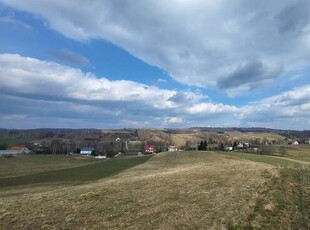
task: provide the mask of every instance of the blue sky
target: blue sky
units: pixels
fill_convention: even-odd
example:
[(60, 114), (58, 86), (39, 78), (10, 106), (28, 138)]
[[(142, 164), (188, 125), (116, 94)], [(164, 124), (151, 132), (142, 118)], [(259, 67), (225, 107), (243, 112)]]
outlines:
[(310, 129), (310, 83), (309, 79), (310, 67), (310, 3), (306, 0), (262, 1), (198, 1), (174, 0), (164, 4), (154, 0), (140, 1), (93, 1), (85, 5), (84, 1), (37, 1), (0, 0), (0, 50), (1, 86), (0, 128), (39, 128), (43, 127), (88, 128), (163, 127), (221, 126), (226, 127), (262, 127), (288, 129)]

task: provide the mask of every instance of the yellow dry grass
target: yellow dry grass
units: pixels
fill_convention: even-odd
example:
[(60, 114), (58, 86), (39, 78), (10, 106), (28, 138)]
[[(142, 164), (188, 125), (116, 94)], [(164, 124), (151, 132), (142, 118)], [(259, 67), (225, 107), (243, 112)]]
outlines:
[(191, 134), (171, 134), (172, 143), (175, 145), (180, 146), (185, 146), (185, 145), (187, 141), (191, 144), (197, 144), (203, 139), (207, 139), (206, 136), (202, 135), (199, 133), (193, 133)]
[(258, 139), (272, 141), (284, 141), (285, 139), (285, 137), (275, 133), (266, 133), (248, 132), (244, 133), (235, 131), (237, 132), (227, 132), (228, 135), (234, 140), (253, 140)]
[(155, 156), (148, 162), (125, 171), (115, 176), (92, 183), (78, 186), (66, 186), (47, 191), (37, 191), (33, 188), (23, 188), (27, 193), (21, 195), (9, 196), (0, 195), (0, 229), (149, 229), (224, 229), (237, 223), (241, 223), (253, 210), (259, 191), (265, 187), (270, 178), (277, 174), (277, 170), (272, 166), (229, 157), (208, 152), (183, 152), (181, 153), (162, 153)]

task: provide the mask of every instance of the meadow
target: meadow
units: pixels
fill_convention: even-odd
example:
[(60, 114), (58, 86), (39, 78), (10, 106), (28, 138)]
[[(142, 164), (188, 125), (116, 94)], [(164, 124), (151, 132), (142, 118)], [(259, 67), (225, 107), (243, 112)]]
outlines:
[[(34, 164), (28, 167), (31, 173), (8, 174), (0, 179), (0, 229), (160, 229), (310, 229), (310, 216), (310, 170), (297, 164), (286, 165), (286, 159), (275, 158), (278, 162), (271, 161), (269, 156), (257, 155), (242, 153), (223, 153), (207, 151), (183, 151), (185, 152), (163, 153), (152, 156), (122, 158), (95, 162), (91, 160), (79, 160), (72, 158), (67, 168), (50, 168), (46, 171), (32, 171)], [(46, 158), (52, 165), (56, 165), (57, 159)], [(18, 157), (11, 159), (17, 161), (15, 168), (22, 162)], [(23, 165), (23, 170), (27, 172), (27, 166)], [(74, 166), (75, 162), (83, 165)]]

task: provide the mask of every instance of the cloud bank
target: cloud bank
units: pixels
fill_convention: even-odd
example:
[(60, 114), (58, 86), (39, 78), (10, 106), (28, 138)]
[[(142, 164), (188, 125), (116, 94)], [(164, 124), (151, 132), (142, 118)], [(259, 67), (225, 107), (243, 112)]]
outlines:
[(207, 95), (186, 91), (168, 90), (131, 81), (118, 80), (113, 81), (103, 77), (96, 76), (92, 73), (86, 73), (78, 69), (59, 64), (21, 56), (17, 54), (0, 54), (0, 64), (1, 68), (0, 79), (1, 83), (0, 88), (1, 101), (0, 120), (0, 127), (19, 128), (54, 127), (68, 127), (83, 128), (87, 127), (100, 128), (147, 127), (176, 127), (205, 126), (209, 125), (216, 126), (255, 126), (277, 128), (304, 129), (310, 126), (310, 85), (306, 85), (239, 107), (210, 101)]
[(87, 126), (88, 122), (99, 123), (94, 127), (121, 127), (134, 125), (139, 126), (158, 126), (178, 124), (183, 126), (189, 119), (200, 121), (201, 117), (210, 118), (215, 115), (220, 116), (230, 115), (231, 111), (235, 110), (235, 107), (209, 102), (202, 102), (208, 98), (196, 92), (169, 90), (130, 81), (121, 80), (113, 81), (103, 77), (98, 77), (91, 73), (86, 73), (78, 69), (51, 62), (43, 61), (34, 58), (26, 57), (15, 54), (0, 54), (0, 61), (1, 70), (0, 77), (0, 89), (3, 107), (1, 107), (2, 119), (6, 121), (26, 119), (32, 116), (39, 117), (50, 117), (81, 120), (81, 126)]
[(17, 9), (39, 15), (47, 22), (50, 27), (68, 37), (81, 41), (87, 41), (93, 39), (103, 39), (121, 47), (132, 54), (148, 63), (159, 67), (167, 71), (174, 79), (183, 84), (220, 89), (231, 95), (239, 94), (263, 87), (280, 79), (288, 72), (301, 69), (309, 66), (310, 54), (310, 2), (306, 0), (277, 0), (273, 1), (265, 0), (260, 1), (248, 0), (223, 0), (195, 1), (173, 0), (164, 3), (156, 0), (144, 0), (130, 1), (122, 0), (108, 1), (96, 0), (86, 3), (82, 0), (69, 0), (65, 1), (53, 0), (46, 1), (32, 0), (27, 1), (11, 0), (0, 0), (5, 4)]

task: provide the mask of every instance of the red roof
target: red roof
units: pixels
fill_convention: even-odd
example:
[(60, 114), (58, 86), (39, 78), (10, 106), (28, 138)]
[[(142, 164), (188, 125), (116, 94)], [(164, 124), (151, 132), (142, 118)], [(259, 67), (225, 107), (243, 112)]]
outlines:
[(26, 148), (23, 146), (13, 146), (9, 148), (7, 149), (9, 150), (23, 150)]
[(154, 146), (152, 145), (145, 145), (144, 150), (144, 152), (153, 153), (154, 151)]

